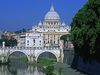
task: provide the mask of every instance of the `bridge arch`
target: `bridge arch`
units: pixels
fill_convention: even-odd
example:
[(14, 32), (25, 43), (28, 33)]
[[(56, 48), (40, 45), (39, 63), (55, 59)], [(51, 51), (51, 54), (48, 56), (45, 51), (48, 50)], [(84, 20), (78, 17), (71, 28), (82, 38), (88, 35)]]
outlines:
[(57, 62), (59, 62), (59, 57), (56, 52), (50, 51), (43, 51), (39, 52), (36, 56), (36, 63), (40, 55), (47, 52), (48, 53), (49, 53), (53, 54), (56, 58)]
[(29, 61), (29, 57), (28, 54), (25, 53), (21, 51), (12, 51), (14, 52), (9, 52), (8, 56), (7, 57), (7, 62), (9, 58), (12, 54), (13, 54), (17, 52), (21, 53), (26, 56), (28, 61)]

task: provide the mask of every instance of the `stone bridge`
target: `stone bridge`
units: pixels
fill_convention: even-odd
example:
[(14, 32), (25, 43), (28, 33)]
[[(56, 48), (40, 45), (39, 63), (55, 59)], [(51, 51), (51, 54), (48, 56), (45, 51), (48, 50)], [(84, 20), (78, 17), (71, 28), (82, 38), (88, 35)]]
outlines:
[(10, 55), (15, 52), (20, 52), (24, 53), (27, 57), (29, 63), (31, 63), (35, 61), (37, 62), (37, 60), (39, 56), (40, 55), (45, 52), (49, 52), (53, 54), (53, 56), (54, 54), (57, 60), (57, 62), (63, 62), (64, 54), (63, 53), (63, 49), (62, 49), (59, 47), (42, 47), (44, 48), (40, 47), (1, 47), (0, 50), (0, 61), (3, 63), (7, 62)]

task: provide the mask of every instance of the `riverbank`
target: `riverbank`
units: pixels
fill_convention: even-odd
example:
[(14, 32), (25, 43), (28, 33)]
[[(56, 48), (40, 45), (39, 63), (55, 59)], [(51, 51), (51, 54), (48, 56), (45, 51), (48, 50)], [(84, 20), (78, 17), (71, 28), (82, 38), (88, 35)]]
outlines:
[(74, 59), (72, 66), (72, 68), (74, 68), (78, 70), (79, 71), (81, 71), (90, 75), (100, 75), (100, 63), (99, 63), (94, 60), (92, 60), (90, 64), (90, 62), (85, 62), (81, 56), (76, 56)]
[(77, 69), (72, 69), (70, 65), (65, 64), (61, 63), (56, 63), (55, 65), (54, 63), (54, 68), (57, 70), (58, 74), (56, 75), (88, 75), (81, 72), (76, 70)]
[[(51, 59), (39, 58), (38, 61), (31, 64), (30, 64), (25, 61), (23, 60), (25, 59), (21, 60), (22, 62), (28, 64), (26, 65), (35, 66), (33, 67), (37, 66), (41, 68), (42, 68), (44, 73), (49, 72), (49, 73), (52, 72), (52, 75), (85, 75), (87, 74), (83, 74), (83, 73), (71, 68), (71, 66), (63, 63), (57, 63), (55, 59)], [(8, 65), (8, 63), (1, 63), (1, 65)], [(15, 60), (15, 59), (14, 58), (14, 60)]]
[(43, 66), (44, 70), (44, 72), (48, 75), (48, 74), (51, 75), (60, 75), (57, 73), (59, 73), (54, 67), (54, 66), (57, 62), (56, 63), (56, 59), (48, 58), (39, 58), (37, 62), (37, 64)]
[(36, 64), (39, 64), (45, 67), (44, 68), (44, 69), (48, 69), (46, 67), (50, 66), (50, 65), (54, 67), (54, 69), (53, 74), (56, 75), (87, 75), (85, 74), (84, 73), (79, 71), (76, 69), (72, 69), (70, 65), (64, 64), (65, 63), (52, 62), (53, 61), (48, 59), (46, 62), (46, 59), (39, 59), (39, 62)]
[(43, 66), (47, 66), (52, 65), (56, 63), (56, 60), (51, 58), (46, 59), (48, 58), (39, 58), (37, 62), (37, 63), (42, 65)]

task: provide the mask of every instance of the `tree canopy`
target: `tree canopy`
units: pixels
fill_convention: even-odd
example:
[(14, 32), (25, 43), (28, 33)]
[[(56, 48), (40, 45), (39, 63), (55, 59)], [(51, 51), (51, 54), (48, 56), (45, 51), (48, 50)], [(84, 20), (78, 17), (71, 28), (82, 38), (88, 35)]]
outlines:
[(73, 19), (72, 23), (71, 24), (71, 29), (72, 27), (71, 34), (71, 39), (73, 43), (75, 48), (75, 52), (77, 53), (77, 52), (85, 59), (90, 60), (95, 58), (97, 61), (100, 61), (100, 56), (97, 55), (100, 55), (100, 0), (88, 0), (88, 2), (84, 5), (82, 9), (80, 9)]
[(2, 42), (5, 42), (5, 46), (17, 46), (17, 40), (15, 39), (0, 39), (0, 44), (2, 47)]
[(66, 35), (62, 35), (60, 38), (60, 40), (62, 40), (66, 41), (67, 39), (67, 33)]

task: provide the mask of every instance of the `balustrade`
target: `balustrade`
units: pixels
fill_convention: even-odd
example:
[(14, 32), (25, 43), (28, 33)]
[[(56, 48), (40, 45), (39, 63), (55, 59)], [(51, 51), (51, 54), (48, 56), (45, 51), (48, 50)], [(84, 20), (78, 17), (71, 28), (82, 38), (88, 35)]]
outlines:
[(60, 50), (60, 47), (57, 47), (47, 46), (45, 47), (0, 47), (0, 50), (7, 50), (11, 49), (16, 50)]

